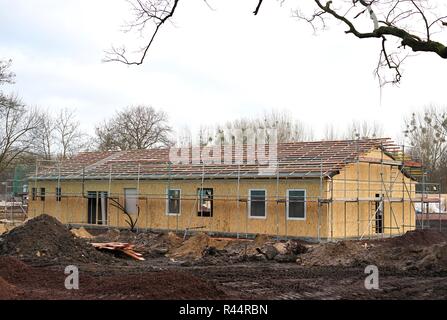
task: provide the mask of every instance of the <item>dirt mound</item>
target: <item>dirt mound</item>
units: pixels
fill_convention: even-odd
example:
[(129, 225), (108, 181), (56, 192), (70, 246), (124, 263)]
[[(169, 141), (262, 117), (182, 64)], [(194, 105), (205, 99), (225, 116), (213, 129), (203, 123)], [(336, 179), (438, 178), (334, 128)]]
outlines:
[(174, 233), (172, 232), (167, 233), (169, 234), (163, 234), (161, 237), (167, 244), (170, 248), (176, 248), (182, 245), (183, 243), (183, 239), (178, 236)]
[(1, 277), (0, 278), (0, 300), (8, 300), (17, 299), (19, 295), (23, 293), (23, 292), (13, 285), (11, 284)]
[(152, 248), (165, 248), (169, 250), (176, 248), (182, 245), (183, 240), (174, 233), (170, 232), (168, 233), (162, 233), (158, 234), (154, 233), (141, 233), (136, 236), (135, 240), (135, 244), (141, 246), (148, 246)]
[(418, 270), (446, 271), (447, 271), (447, 243), (443, 243), (441, 244), (437, 244), (424, 249), (420, 255), (420, 259), (416, 260), (409, 268), (413, 267)]
[(309, 266), (348, 266), (354, 264), (368, 249), (364, 247), (359, 243), (346, 241), (347, 242), (329, 243), (320, 244), (311, 248), (308, 253), (303, 254), (299, 257), (297, 262), (302, 265)]
[(5, 257), (7, 256), (1, 257), (0, 255), (0, 277), (15, 276), (22, 276), (27, 273), (31, 272), (32, 268), (27, 265), (21, 261), (13, 257)]
[(117, 229), (109, 229), (105, 232), (100, 234), (95, 237), (95, 242), (123, 242), (119, 240), (121, 232)]
[(110, 263), (114, 259), (112, 256), (99, 252), (84, 240), (77, 238), (62, 224), (56, 219), (47, 215), (41, 215), (10, 231), (0, 237), (0, 255), (5, 255), (16, 256), (24, 260), (31, 261), (39, 260), (64, 263), (89, 263), (93, 262), (98, 263)]
[(443, 233), (438, 231), (432, 230), (416, 230), (408, 232), (402, 236), (394, 238), (383, 240), (389, 246), (427, 246), (444, 242), (447, 242), (447, 233)]
[(183, 244), (183, 239), (179, 237), (173, 232), (157, 234), (142, 234), (137, 237), (135, 243), (139, 249), (146, 253), (147, 256), (153, 257), (164, 256), (169, 252), (179, 247)]
[(257, 247), (261, 247), (267, 243), (268, 243), (272, 241), (270, 237), (266, 235), (257, 234), (255, 238), (253, 244), (253, 245)]
[(343, 241), (335, 243), (326, 243), (313, 246), (308, 253), (302, 255), (297, 259), (297, 263), (306, 266), (357, 266), (370, 264), (404, 270), (430, 270), (441, 271), (447, 269), (447, 235), (431, 230), (418, 230), (409, 232), (402, 236), (394, 238), (366, 241)]
[(229, 245), (229, 241), (222, 239), (214, 239), (210, 237), (204, 233), (199, 233), (186, 241), (180, 246), (171, 250), (169, 256), (170, 257), (175, 259), (180, 258), (199, 259), (211, 251), (211, 252), (218, 251), (222, 251)]

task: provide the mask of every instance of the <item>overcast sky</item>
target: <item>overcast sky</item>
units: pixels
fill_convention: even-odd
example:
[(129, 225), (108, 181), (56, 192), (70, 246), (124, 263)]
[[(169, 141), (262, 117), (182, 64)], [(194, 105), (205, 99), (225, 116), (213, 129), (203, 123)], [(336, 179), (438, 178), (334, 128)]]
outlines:
[(359, 40), (344, 34), (342, 25), (332, 24), (331, 30), (314, 35), (310, 26), (291, 17), (290, 3), (282, 8), (276, 0), (265, 1), (258, 17), (251, 14), (258, 0), (208, 0), (215, 10), (210, 10), (202, 0), (181, 1), (173, 23), (165, 26), (161, 31), (143, 66), (130, 67), (115, 63), (103, 63), (104, 51), (114, 44), (122, 44), (127, 38), (120, 31), (125, 19), (129, 18), (129, 7), (125, 0), (0, 0), (0, 58), (13, 58), (13, 70), (17, 75), (16, 84), (7, 88), (20, 95), (27, 104), (55, 110), (61, 107), (76, 108), (86, 131), (118, 109), (131, 104), (148, 104), (167, 112), (173, 125), (180, 128), (188, 126), (194, 129), (203, 124), (212, 124), (239, 117), (256, 115), (273, 108), (289, 110), (294, 117), (312, 126), (317, 135), (321, 135), (327, 122), (344, 129), (352, 120), (374, 120), (383, 123), (387, 136), (397, 137), (402, 130), (402, 117), (429, 104), (446, 105), (446, 62), (432, 54), (420, 54), (407, 61), (401, 87), (386, 87), (381, 93), (373, 73), (377, 63), (379, 43), (373, 40)]

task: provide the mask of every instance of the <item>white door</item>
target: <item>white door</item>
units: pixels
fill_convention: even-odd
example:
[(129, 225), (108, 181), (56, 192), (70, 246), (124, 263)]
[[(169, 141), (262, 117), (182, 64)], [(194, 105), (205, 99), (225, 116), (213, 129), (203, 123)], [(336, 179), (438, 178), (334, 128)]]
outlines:
[(138, 212), (137, 205), (138, 197), (137, 193), (137, 189), (131, 188), (123, 190), (125, 191), (125, 208), (127, 213), (132, 214), (137, 214)]

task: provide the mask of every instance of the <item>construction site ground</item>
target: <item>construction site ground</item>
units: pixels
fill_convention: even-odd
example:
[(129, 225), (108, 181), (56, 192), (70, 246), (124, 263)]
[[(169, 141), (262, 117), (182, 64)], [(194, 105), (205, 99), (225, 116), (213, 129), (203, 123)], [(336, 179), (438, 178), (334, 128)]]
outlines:
[[(434, 230), (413, 231), (397, 238), (314, 244), (296, 240), (280, 241), (260, 235), (254, 240), (220, 239), (212, 238), (202, 233), (196, 234), (183, 241), (182, 234), (120, 231), (112, 229), (99, 232), (83, 229), (70, 230), (53, 218), (43, 215), (0, 235), (0, 299), (114, 299), (118, 300), (137, 299), (212, 299), (278, 299), (285, 300), (308, 299), (447, 299), (447, 234)], [(119, 252), (100, 251), (92, 247), (92, 242), (125, 242), (135, 245), (135, 250), (143, 255), (146, 261), (137, 261)], [(369, 265), (376, 265), (379, 269), (380, 290), (365, 290), (365, 268)], [(80, 277), (79, 290), (67, 290), (64, 285), (67, 275), (63, 272), (69, 264), (79, 267)]]

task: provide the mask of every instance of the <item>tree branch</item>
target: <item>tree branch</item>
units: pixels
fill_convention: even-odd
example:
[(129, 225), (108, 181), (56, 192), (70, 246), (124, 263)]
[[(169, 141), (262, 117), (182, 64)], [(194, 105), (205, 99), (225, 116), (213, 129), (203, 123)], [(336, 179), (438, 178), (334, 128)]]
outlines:
[(254, 11), (253, 14), (256, 15), (257, 15), (259, 11), (262, 4), (263, 0), (259, 0), (257, 6)]
[(352, 34), (361, 39), (370, 38), (381, 38), (388, 35), (401, 39), (401, 45), (404, 47), (410, 47), (415, 52), (431, 52), (435, 53), (442, 58), (447, 60), (447, 47), (441, 43), (428, 39), (423, 41), (421, 38), (395, 26), (390, 25), (386, 26), (381, 26), (373, 31), (371, 32), (363, 33), (357, 30), (352, 22), (345, 17), (339, 14), (331, 8), (332, 1), (328, 1), (324, 6), (320, 0), (314, 0), (320, 9), (336, 18), (337, 20), (341, 21), (347, 25), (349, 29), (345, 33)]

